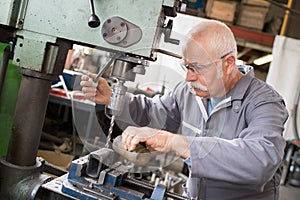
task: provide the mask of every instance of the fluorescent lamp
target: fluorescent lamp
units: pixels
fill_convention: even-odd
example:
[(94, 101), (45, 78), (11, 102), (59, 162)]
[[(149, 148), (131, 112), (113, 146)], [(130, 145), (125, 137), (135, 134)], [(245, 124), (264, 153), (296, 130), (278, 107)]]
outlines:
[(262, 57), (260, 57), (254, 60), (253, 63), (256, 65), (261, 65), (271, 62), (273, 59), (273, 55), (271, 54), (267, 54), (269, 55), (266, 55)]

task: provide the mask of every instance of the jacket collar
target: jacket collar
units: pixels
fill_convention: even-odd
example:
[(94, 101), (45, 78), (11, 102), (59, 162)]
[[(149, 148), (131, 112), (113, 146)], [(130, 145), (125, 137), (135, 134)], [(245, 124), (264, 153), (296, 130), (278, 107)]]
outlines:
[(231, 100), (242, 100), (245, 95), (246, 91), (247, 91), (250, 84), (254, 77), (254, 71), (252, 67), (237, 83), (226, 96), (228, 97), (231, 96)]
[(231, 90), (230, 92), (226, 94), (226, 96), (215, 108), (212, 112), (211, 114), (223, 108), (230, 106), (232, 106), (234, 112), (239, 112), (239, 111), (241, 107), (241, 101), (244, 97), (246, 92), (248, 89), (250, 84), (254, 77), (254, 71), (252, 67), (250, 68), (248, 68), (245, 75), (241, 78)]

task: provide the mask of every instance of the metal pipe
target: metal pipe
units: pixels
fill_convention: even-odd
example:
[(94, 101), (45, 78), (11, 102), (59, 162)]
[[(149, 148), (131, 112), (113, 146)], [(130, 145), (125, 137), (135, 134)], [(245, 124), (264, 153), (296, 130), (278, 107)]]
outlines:
[(0, 71), (0, 98), (1, 96), (3, 87), (6, 73), (8, 66), (9, 59), (12, 57), (12, 52), (10, 50), (10, 46), (6, 46), (4, 50), (2, 63)]
[[(287, 10), (286, 9), (284, 19), (282, 25), (281, 32), (280, 30), (280, 35), (285, 35), (286, 31), (286, 28), (289, 17), (290, 12), (291, 11)], [(294, 0), (288, 0), (287, 7), (287, 8), (291, 8), (293, 1)]]
[(13, 123), (12, 129), (12, 133), (10, 138), (6, 160), (10, 163), (21, 166), (33, 166), (36, 162), (36, 158), (41, 135), (44, 120), (47, 106), (49, 93), (51, 88), (51, 81), (49, 80), (36, 78), (24, 75), (23, 75), (19, 91)]
[(64, 140), (58, 137), (48, 133), (44, 132), (42, 132), (42, 138), (46, 140), (49, 140), (55, 143), (60, 144), (64, 143)]

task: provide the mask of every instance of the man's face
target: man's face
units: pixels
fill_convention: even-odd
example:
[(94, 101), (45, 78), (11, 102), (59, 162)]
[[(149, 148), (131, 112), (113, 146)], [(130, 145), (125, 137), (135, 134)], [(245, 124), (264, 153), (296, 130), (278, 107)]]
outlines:
[(224, 94), (223, 73), (223, 69), (222, 65), (223, 65), (222, 59), (215, 59), (210, 57), (208, 52), (203, 48), (196, 43), (189, 43), (183, 51), (184, 57), (182, 65), (187, 69), (186, 81), (189, 82), (195, 93), (198, 96), (207, 98), (212, 97), (217, 97)]

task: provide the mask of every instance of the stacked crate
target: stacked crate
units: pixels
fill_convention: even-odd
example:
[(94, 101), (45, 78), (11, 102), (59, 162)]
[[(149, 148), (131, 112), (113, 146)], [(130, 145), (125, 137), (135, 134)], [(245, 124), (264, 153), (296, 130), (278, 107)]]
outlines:
[(234, 23), (235, 15), (238, 4), (238, 2), (237, 1), (219, 0), (207, 0), (205, 9), (206, 17), (219, 20), (225, 22), (233, 24)]
[(236, 25), (261, 31), (263, 29), (265, 22), (266, 17), (269, 10), (270, 4), (269, 2), (260, 0), (243, 0), (240, 5), (239, 13), (237, 18)]

